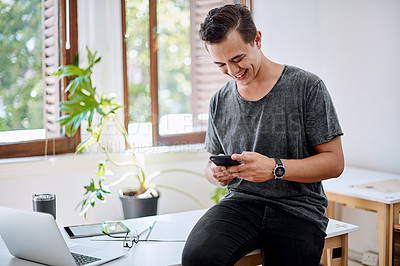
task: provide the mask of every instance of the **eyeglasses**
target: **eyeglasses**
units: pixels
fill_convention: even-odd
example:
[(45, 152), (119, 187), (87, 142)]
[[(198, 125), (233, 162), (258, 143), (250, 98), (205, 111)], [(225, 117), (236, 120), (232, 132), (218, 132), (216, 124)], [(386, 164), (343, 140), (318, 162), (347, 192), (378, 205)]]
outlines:
[(112, 238), (117, 238), (122, 239), (123, 237), (123, 247), (130, 248), (132, 248), (134, 244), (138, 243), (139, 241), (139, 237), (137, 231), (135, 230), (132, 234), (129, 230), (129, 232), (127, 232), (125, 236), (116, 236), (110, 235), (110, 234), (103, 231), (101, 232), (104, 234)]

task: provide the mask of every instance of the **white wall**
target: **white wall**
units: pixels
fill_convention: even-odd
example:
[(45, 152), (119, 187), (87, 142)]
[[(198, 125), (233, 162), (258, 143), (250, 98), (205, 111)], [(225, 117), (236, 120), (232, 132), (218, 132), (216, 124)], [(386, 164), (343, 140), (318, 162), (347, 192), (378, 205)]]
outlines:
[[(333, 99), (345, 134), (342, 139), (346, 162), (349, 165), (396, 173), (400, 173), (400, 158), (398, 152), (400, 148), (399, 134), (400, 130), (400, 48), (400, 1), (396, 0), (306, 0), (302, 1), (292, 0), (253, 0), (253, 10), (256, 23), (263, 34), (263, 50), (268, 58), (281, 63), (298, 66), (317, 74), (324, 80)], [(369, 212), (343, 207), (342, 220), (360, 225), (360, 231), (350, 234), (349, 248), (361, 252), (369, 250), (378, 251), (378, 243), (376, 214)]]
[(400, 2), (396, 0), (332, 0), (328, 1), (316, 0), (295, 1), (291, 0), (280, 1), (276, 0), (253, 0), (253, 7), (256, 24), (263, 34), (263, 50), (267, 57), (278, 62), (298, 66), (318, 74), (325, 82), (334, 100), (344, 133), (343, 141), (347, 164), (396, 173), (400, 173), (400, 160), (398, 154), (400, 147), (399, 133), (400, 129), (400, 81), (399, 77), (400, 69)]

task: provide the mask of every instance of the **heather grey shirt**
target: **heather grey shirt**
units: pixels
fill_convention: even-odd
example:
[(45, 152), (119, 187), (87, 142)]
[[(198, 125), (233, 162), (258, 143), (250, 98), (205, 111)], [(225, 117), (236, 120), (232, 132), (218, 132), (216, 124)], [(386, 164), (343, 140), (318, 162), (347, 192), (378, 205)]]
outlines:
[[(235, 81), (231, 80), (213, 95), (210, 102), (208, 129), (206, 136), (205, 147), (208, 152), (214, 154), (224, 154), (228, 155), (245, 151), (257, 152), (271, 158), (292, 159), (301, 159), (309, 157), (315, 154), (313, 146), (327, 142), (338, 136), (343, 135), (331, 98), (322, 80), (314, 74), (292, 66), (285, 66), (280, 78), (269, 93), (258, 101), (249, 101), (242, 98), (237, 91)], [(224, 200), (231, 199), (246, 201), (264, 201), (293, 214), (298, 217), (315, 223), (321, 230), (325, 232), (328, 220), (325, 214), (328, 201), (323, 189), (321, 182), (311, 183), (302, 183), (283, 180), (269, 180), (265, 182), (252, 182), (236, 178), (228, 184), (228, 190)]]

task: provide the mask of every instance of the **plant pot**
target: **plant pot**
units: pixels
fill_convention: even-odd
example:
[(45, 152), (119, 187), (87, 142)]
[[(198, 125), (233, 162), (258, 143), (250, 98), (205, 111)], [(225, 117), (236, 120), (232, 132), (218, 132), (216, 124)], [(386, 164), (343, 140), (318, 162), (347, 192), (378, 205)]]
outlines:
[(123, 207), (124, 219), (128, 219), (147, 216), (156, 215), (157, 213), (158, 202), (159, 196), (159, 192), (153, 189), (150, 189), (142, 195), (136, 196), (137, 191), (131, 190), (119, 190), (119, 196)]

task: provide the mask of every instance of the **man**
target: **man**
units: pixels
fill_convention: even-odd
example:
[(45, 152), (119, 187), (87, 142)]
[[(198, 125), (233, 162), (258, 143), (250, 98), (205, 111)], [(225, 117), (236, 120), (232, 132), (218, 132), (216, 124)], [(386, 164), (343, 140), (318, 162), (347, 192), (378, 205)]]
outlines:
[(242, 257), (253, 250), (262, 248), (263, 265), (319, 265), (324, 244), (325, 232), (328, 220), (325, 214), (328, 201), (323, 190), (321, 180), (338, 177), (345, 167), (341, 143), (342, 132), (330, 97), (322, 80), (313, 74), (295, 67), (277, 64), (266, 58), (261, 50), (261, 32), (256, 29), (251, 14), (246, 7), (239, 5), (227, 5), (210, 11), (201, 26), (200, 35), (217, 67), (232, 79), (216, 92), (210, 101), (209, 122), (205, 147), (210, 154), (232, 154), (231, 158), (244, 163), (237, 166), (217, 166), (209, 161), (206, 168), (207, 180), (218, 186), (228, 185), (227, 194), (200, 219), (189, 236), (182, 255), (183, 265), (232, 265)]

